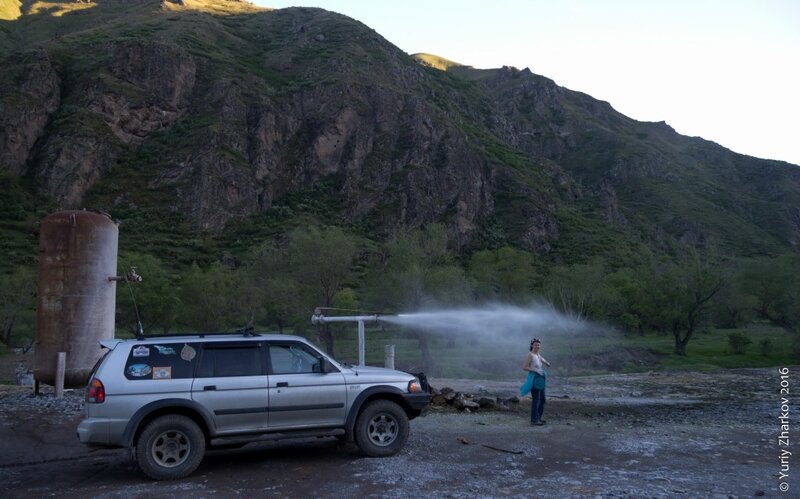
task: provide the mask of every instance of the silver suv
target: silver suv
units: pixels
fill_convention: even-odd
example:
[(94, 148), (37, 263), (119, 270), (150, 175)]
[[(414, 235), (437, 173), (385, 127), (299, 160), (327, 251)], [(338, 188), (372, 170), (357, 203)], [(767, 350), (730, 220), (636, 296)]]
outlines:
[(332, 436), (354, 442), (367, 456), (390, 456), (399, 452), (407, 440), (410, 420), (420, 415), (431, 400), (425, 376), (381, 368), (339, 364), (299, 336), (245, 333), (241, 334), (205, 334), (148, 338), (141, 340), (106, 340), (99, 343), (109, 351), (96, 365), (89, 379), (86, 395), (86, 416), (77, 429), (79, 441), (90, 446), (132, 448), (135, 459), (144, 473), (154, 479), (177, 479), (191, 474), (200, 464), (207, 448), (234, 447), (255, 441), (297, 437)]

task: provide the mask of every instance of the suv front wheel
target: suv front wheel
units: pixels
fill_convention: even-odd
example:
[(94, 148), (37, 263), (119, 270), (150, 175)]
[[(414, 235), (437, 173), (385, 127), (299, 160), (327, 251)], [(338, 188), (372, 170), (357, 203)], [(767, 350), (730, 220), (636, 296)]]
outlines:
[(205, 450), (205, 438), (203, 432), (194, 421), (187, 417), (179, 415), (167, 415), (159, 417), (148, 423), (137, 440), (136, 449), (136, 460), (141, 470), (150, 477), (157, 480), (169, 480), (182, 478), (189, 475), (198, 467), (204, 456)]
[(369, 403), (364, 407), (356, 422), (355, 433), (356, 443), (365, 454), (372, 457), (381, 457), (392, 456), (400, 451), (408, 438), (409, 430), (409, 422), (407, 414), (398, 404), (387, 400), (377, 400)]

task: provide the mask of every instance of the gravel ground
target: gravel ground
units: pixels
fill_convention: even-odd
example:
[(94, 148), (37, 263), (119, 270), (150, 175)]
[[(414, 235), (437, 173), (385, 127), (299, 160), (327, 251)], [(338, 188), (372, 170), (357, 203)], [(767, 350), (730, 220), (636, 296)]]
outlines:
[[(788, 479), (780, 480), (779, 379), (776, 368), (697, 373), (653, 373), (552, 379), (548, 387), (547, 426), (531, 427), (527, 424), (529, 399), (524, 398), (515, 410), (459, 412), (448, 407), (432, 409), (426, 417), (414, 419), (407, 447), (396, 457), (379, 459), (363, 457), (353, 446), (339, 444), (334, 438), (254, 444), (235, 451), (211, 451), (194, 475), (179, 482), (158, 483), (147, 480), (130, 462), (125, 451), (113, 450), (88, 454), (75, 438), (75, 428), (82, 416), (82, 392), (69, 392), (59, 401), (50, 392), (35, 398), (29, 388), (7, 387), (0, 389), (0, 437), (4, 451), (0, 456), (0, 497), (180, 497), (239, 497), (247, 495), (282, 497), (691, 497), (798, 497), (800, 483), (792, 460)], [(506, 399), (514, 396), (518, 381), (433, 380), (434, 387)], [(781, 480), (791, 488), (784, 494), (778, 489)], [(796, 402), (789, 407), (796, 422)]]

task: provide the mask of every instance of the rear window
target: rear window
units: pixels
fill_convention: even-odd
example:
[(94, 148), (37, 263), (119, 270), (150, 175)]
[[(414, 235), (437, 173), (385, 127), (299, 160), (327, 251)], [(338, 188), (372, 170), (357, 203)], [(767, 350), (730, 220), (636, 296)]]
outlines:
[(159, 380), (193, 378), (199, 347), (199, 343), (171, 343), (169, 344), (137, 344), (132, 347), (125, 366), (125, 377), (130, 380)]
[(239, 344), (217, 344), (211, 343), (204, 346), (200, 363), (197, 373), (197, 378), (218, 377), (249, 376), (263, 375), (263, 350), (260, 343), (248, 342)]

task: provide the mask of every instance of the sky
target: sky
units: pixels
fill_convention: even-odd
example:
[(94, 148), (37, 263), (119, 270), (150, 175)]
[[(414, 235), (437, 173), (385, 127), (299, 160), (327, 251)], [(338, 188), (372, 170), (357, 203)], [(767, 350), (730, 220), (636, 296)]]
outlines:
[(639, 121), (665, 121), (680, 134), (705, 138), (737, 152), (761, 158), (783, 160), (800, 166), (800, 0), (561, 0), (411, 0), (397, 1), (361, 0), (295, 1), (255, 0), (258, 5), (276, 8), (295, 6), (319, 7), (349, 16), (369, 26), (406, 53), (426, 52), (481, 69), (515, 65), (552, 79), (559, 85), (608, 102), (618, 111)]

